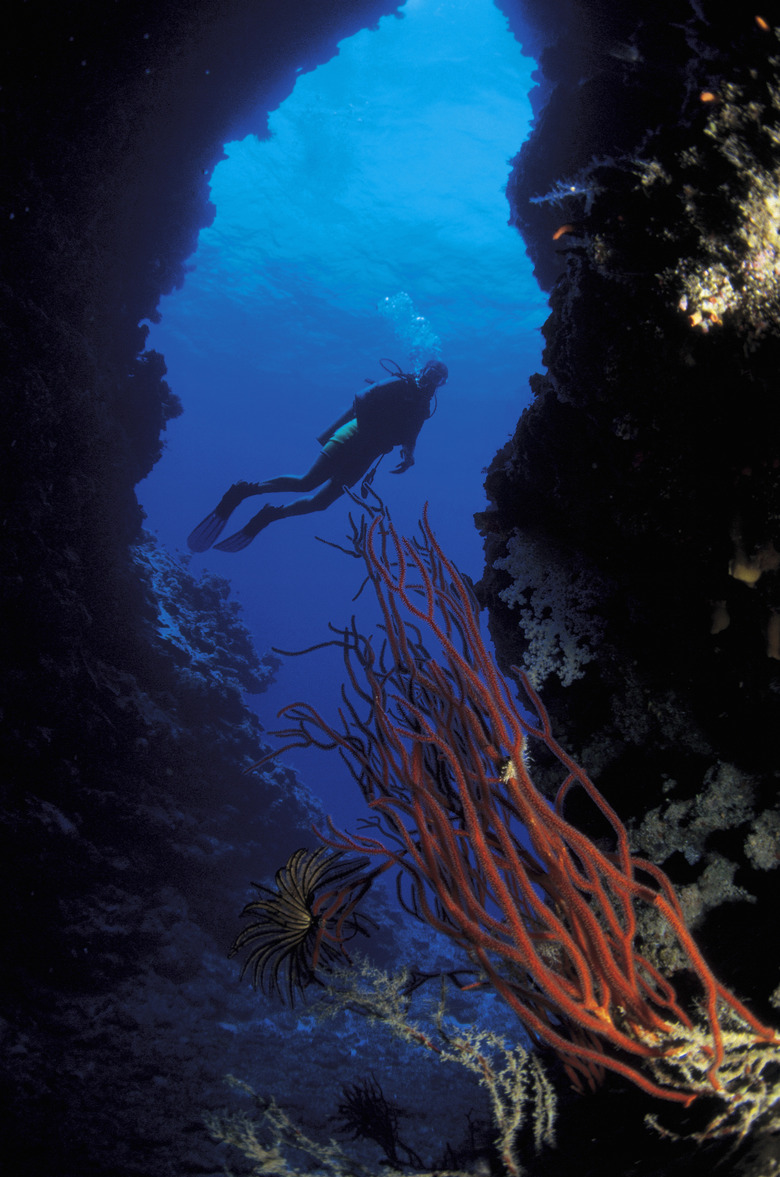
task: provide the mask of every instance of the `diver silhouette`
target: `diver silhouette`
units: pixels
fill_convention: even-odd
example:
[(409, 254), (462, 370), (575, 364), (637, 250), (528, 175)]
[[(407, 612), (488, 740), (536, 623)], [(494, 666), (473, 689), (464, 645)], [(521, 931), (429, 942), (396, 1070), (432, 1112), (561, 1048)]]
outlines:
[[(397, 364), (391, 369), (383, 362), (386, 371), (393, 372), (390, 379), (375, 383), (355, 397), (352, 406), (316, 439), (323, 449), (308, 472), (302, 475), (284, 475), (259, 483), (240, 481), (231, 486), (214, 510), (189, 535), (187, 542), (191, 551), (202, 552), (214, 545), (217, 550), (233, 553), (246, 548), (259, 532), (275, 520), (325, 509), (367, 473), (374, 464), (397, 445), (401, 447), (401, 461), (390, 473), (401, 474), (413, 465), (416, 441), (423, 424), (432, 414), (431, 403), (439, 387), (446, 383), (449, 371), (441, 361), (427, 362), (418, 375), (403, 372)], [(266, 504), (242, 529), (215, 545), (233, 511), (246, 498), (254, 495), (288, 491), (311, 491), (318, 487), (317, 492), (280, 506)]]

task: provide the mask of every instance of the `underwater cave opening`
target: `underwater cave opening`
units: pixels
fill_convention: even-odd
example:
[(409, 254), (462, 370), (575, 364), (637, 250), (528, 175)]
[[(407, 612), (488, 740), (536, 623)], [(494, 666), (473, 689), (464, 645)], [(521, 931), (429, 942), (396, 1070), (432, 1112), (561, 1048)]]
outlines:
[[(481, 575), (481, 542), (471, 517), (484, 506), (483, 470), (510, 434), (528, 397), (528, 377), (539, 365), (546, 299), (534, 281), (522, 240), (509, 222), (505, 190), (510, 162), (529, 132), (534, 63), (509, 28), (506, 16), (489, 0), (409, 0), (398, 13), (340, 43), (337, 56), (298, 78), (293, 93), (270, 115), (269, 131), (227, 144), (210, 186), (217, 217), (201, 234), (183, 287), (164, 299), (147, 344), (165, 355), (169, 383), (184, 403), (184, 416), (170, 424), (164, 457), (138, 490), (150, 528), (170, 551), (184, 551), (186, 534), (234, 481), (305, 472), (319, 453), (315, 437), (348, 406), (367, 378), (383, 379), (380, 357), (391, 357), (407, 369), (428, 351), (446, 361), (451, 376), (418, 440), (415, 466), (399, 478), (390, 474), (398, 451), (383, 461), (374, 484), (401, 532), (413, 533), (426, 499), (438, 538), (454, 562), (475, 580)], [(191, 557), (190, 571), (206, 569), (228, 577), (258, 649), (302, 649), (326, 637), (328, 622), (345, 625), (355, 608), (364, 631), (377, 623), (373, 601), (350, 603), (362, 576), (352, 560), (315, 539), (343, 541), (350, 504), (342, 498), (325, 513), (289, 519), (267, 529), (240, 555), (209, 552)], [(269, 692), (249, 700), (268, 729), (283, 704), (304, 698), (327, 713), (335, 705), (343, 670), (337, 649), (286, 660)], [(301, 751), (288, 759), (339, 823), (351, 824), (362, 803), (336, 757)], [(230, 519), (239, 528), (259, 507), (253, 498)]]

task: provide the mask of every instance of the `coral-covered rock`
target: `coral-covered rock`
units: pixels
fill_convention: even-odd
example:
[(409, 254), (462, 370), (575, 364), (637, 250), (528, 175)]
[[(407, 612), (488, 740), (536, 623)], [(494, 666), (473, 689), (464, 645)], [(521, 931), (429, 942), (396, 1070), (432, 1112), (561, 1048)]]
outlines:
[[(768, 833), (776, 827), (776, 737), (780, 719), (780, 671), (777, 616), (780, 609), (780, 407), (774, 391), (780, 346), (775, 201), (780, 175), (780, 42), (768, 23), (703, 5), (672, 30), (646, 11), (614, 76), (605, 79), (605, 57), (593, 66), (611, 96), (658, 82), (642, 96), (640, 123), (604, 120), (595, 135), (545, 149), (560, 126), (571, 76), (564, 72), (518, 161), (509, 193), (514, 215), (543, 271), (553, 278), (543, 371), (531, 380), (534, 399), (488, 472), (490, 509), (477, 519), (486, 537), (487, 567), (480, 588), (502, 663), (534, 664), (558, 736), (587, 767), (623, 818), (634, 818), (636, 845), (678, 881), (705, 948), (724, 979), (752, 992), (767, 1011), (778, 962)], [(541, 161), (554, 165), (541, 182)]]

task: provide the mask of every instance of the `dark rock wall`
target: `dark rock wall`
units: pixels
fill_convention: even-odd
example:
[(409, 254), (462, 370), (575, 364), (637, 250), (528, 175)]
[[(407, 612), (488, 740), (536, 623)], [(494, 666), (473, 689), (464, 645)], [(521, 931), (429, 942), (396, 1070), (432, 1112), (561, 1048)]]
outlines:
[(778, 983), (777, 733), (780, 728), (780, 417), (776, 392), (780, 342), (777, 194), (780, 180), (780, 47), (776, 4), (755, 19), (753, 12), (713, 4), (612, 6), (574, 3), (576, 38), (563, 27), (542, 61), (553, 91), (515, 165), (508, 189), (513, 221), (522, 229), (541, 280), (552, 286), (543, 373), (532, 378), (533, 402), (491, 465), (486, 484), (491, 507), (478, 521), (486, 537), (487, 570), (480, 587), (503, 664), (524, 663), (539, 686), (560, 739), (586, 766), (623, 818), (632, 820), (635, 844), (677, 880), (707, 956), (723, 978), (774, 1022), (770, 998)]
[(593, 159), (634, 150), (653, 129), (676, 124), (688, 82), (684, 69), (690, 55), (685, 26), (692, 9), (680, 0), (664, 0), (652, 6), (640, 1), (617, 5), (605, 0), (568, 0), (554, 4), (528, 0), (520, 6), (507, 0), (501, 5), (517, 31), (529, 19), (535, 32), (524, 38), (539, 62), (537, 91), (531, 95), (536, 117), (534, 132), (516, 158), (508, 189), (511, 218), (525, 240), (539, 283), (547, 290), (562, 270), (561, 259), (550, 246), (550, 236), (561, 222), (549, 205), (532, 203), (560, 182), (567, 182)]
[(134, 487), (159, 458), (166, 421), (181, 410), (166, 382), (163, 357), (144, 351), (143, 317), (153, 318), (160, 296), (180, 284), (199, 229), (211, 221), (207, 182), (226, 139), (238, 132), (264, 133), (266, 115), (292, 88), (297, 73), (331, 57), (340, 38), (374, 22), (392, 3), (228, 0), (52, 3), (11, 0), (2, 47), (3, 187), (0, 199), (3, 478), (2, 820), (0, 867), (4, 900), (0, 1166), (19, 1175), (158, 1174), (223, 1171), (220, 1155), (201, 1125), (205, 1108), (222, 1104), (225, 1071), (249, 1072), (259, 1041), (238, 1033), (259, 1007), (225, 956), (252, 878), (269, 878), (294, 848), (311, 843), (316, 804), (291, 771), (279, 766), (259, 778), (241, 775), (263, 750), (259, 728), (241, 693), (266, 689), (275, 660), (256, 655), (222, 580), (197, 580), (143, 537)]

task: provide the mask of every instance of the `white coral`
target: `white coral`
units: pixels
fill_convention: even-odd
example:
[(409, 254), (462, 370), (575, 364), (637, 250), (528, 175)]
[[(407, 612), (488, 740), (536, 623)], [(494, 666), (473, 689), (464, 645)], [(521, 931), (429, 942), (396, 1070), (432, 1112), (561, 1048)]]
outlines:
[(493, 568), (508, 571), (513, 583), (499, 593), (500, 598), (512, 608), (519, 609), (519, 625), (527, 646), (523, 658), (523, 665), (535, 689), (550, 675), (555, 673), (565, 687), (582, 677), (586, 665), (593, 659), (604, 634), (603, 607), (606, 585), (602, 577), (579, 555), (572, 555), (564, 561), (560, 552), (534, 538), (514, 532), (507, 545), (507, 556), (494, 562)]

